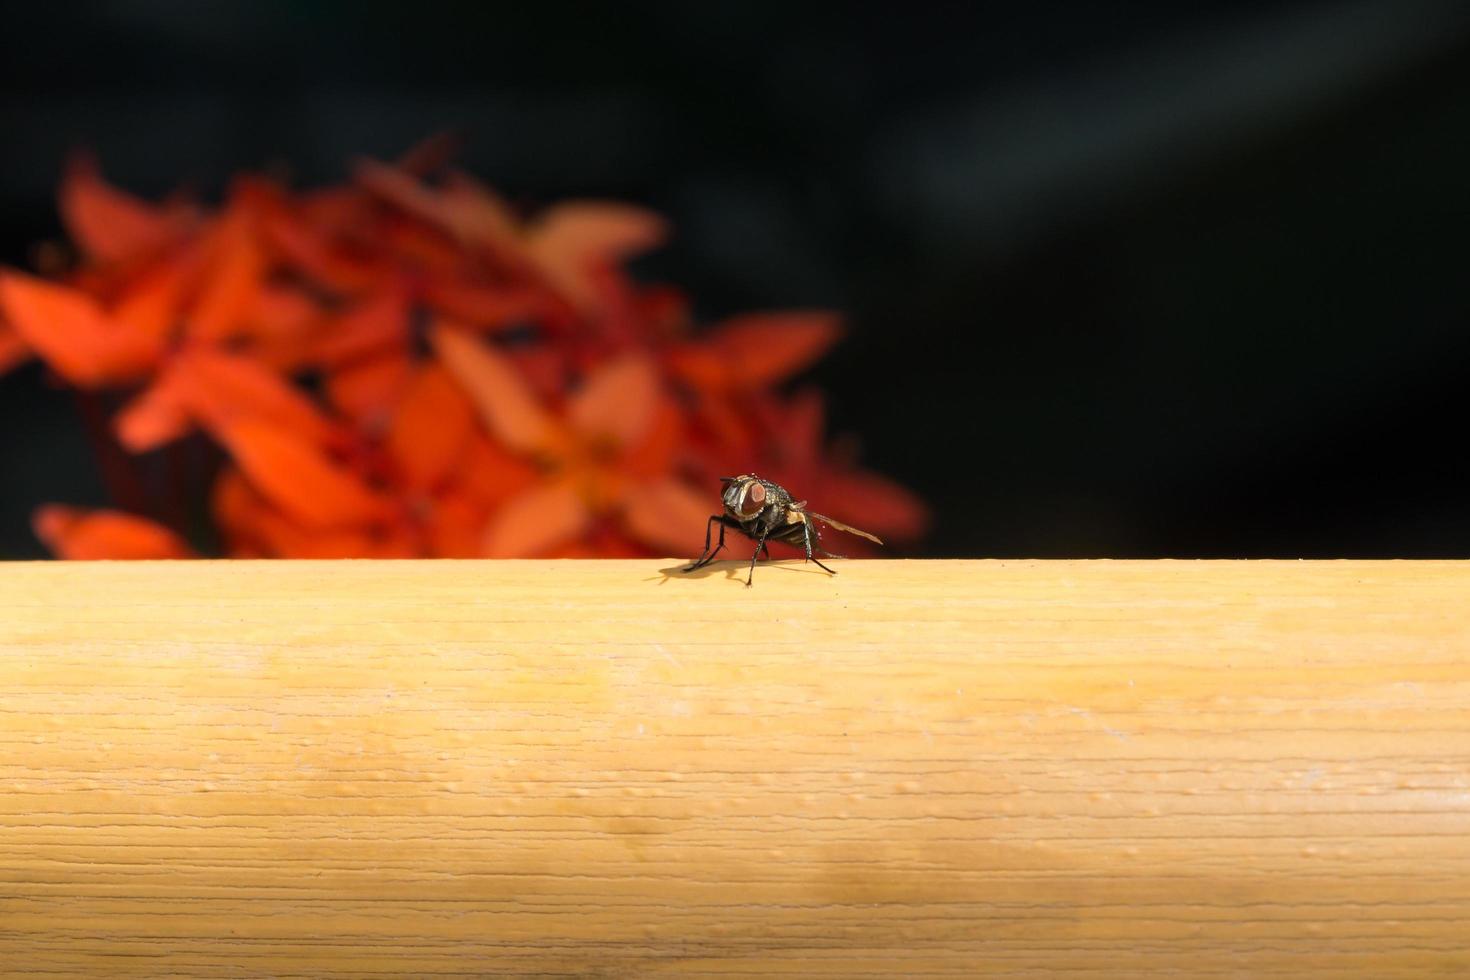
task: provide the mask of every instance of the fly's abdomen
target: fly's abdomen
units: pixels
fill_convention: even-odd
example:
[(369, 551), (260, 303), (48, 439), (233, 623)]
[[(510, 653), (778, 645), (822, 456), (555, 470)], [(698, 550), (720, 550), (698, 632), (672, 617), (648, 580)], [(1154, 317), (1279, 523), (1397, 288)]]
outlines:
[(771, 534), (769, 539), (797, 546), (802, 546), (804, 542), (804, 529), (805, 525), (801, 522), (795, 522)]

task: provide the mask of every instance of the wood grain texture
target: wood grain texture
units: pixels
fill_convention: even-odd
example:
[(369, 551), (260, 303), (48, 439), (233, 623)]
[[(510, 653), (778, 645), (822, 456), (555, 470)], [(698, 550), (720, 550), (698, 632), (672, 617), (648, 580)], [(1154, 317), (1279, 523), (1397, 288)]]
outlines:
[(18, 564), (0, 566), (0, 971), (9, 976), (228, 977), (707, 977), (1217, 976), (1465, 976), (1470, 962), (1470, 568), (1463, 563), (846, 562), (835, 579), (796, 563), (760, 568), (750, 590), (733, 562), (684, 578), (660, 561), (581, 562)]

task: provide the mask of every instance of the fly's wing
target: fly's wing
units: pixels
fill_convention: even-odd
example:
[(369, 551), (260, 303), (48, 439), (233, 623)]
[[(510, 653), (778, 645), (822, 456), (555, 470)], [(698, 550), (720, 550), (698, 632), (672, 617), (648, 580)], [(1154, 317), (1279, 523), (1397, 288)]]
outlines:
[(884, 544), (878, 537), (870, 533), (856, 528), (821, 514), (807, 511), (809, 517), (838, 530), (865, 538), (878, 544)]

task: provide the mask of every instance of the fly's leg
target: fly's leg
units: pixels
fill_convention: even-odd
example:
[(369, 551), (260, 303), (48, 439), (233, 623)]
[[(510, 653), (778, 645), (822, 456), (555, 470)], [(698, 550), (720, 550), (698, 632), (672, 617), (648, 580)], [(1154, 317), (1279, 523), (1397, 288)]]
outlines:
[(762, 533), (757, 543), (756, 549), (752, 556), (747, 582), (748, 587), (752, 585), (753, 575), (753, 571), (758, 557), (762, 549), (766, 547), (766, 538), (769, 532)]
[[(829, 568), (814, 556), (813, 552), (815, 544), (816, 534), (809, 522), (804, 525), (804, 543), (806, 559), (815, 563), (824, 570), (833, 575), (838, 573), (834, 570)], [(816, 546), (816, 550), (833, 557), (823, 549)]]
[[(689, 572), (705, 566), (714, 560), (715, 556), (723, 549), (726, 526), (723, 522), (721, 515), (712, 515), (707, 524), (704, 550), (701, 556), (688, 566), (681, 570), (685, 572)], [(717, 545), (711, 550), (710, 539), (713, 524), (719, 522), (721, 528)]]

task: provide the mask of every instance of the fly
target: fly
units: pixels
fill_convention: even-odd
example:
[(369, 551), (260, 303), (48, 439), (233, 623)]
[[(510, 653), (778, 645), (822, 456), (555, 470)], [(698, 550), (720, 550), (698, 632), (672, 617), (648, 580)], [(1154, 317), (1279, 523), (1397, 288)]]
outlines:
[[(747, 579), (747, 586), (752, 585), (754, 565), (763, 550), (770, 557), (766, 541), (773, 540), (803, 547), (807, 558), (832, 575), (837, 573), (814, 556), (814, 551), (829, 557), (841, 557), (822, 548), (817, 523), (865, 538), (881, 545), (882, 541), (874, 535), (806, 509), (806, 501), (794, 501), (788, 491), (776, 483), (748, 474), (742, 476), (721, 478), (724, 513), (710, 516), (706, 529), (706, 540), (703, 554), (682, 571), (690, 572), (709, 564), (724, 547), (726, 529), (737, 531), (757, 542)], [(720, 527), (718, 542), (711, 548), (711, 531), (717, 523)]]

